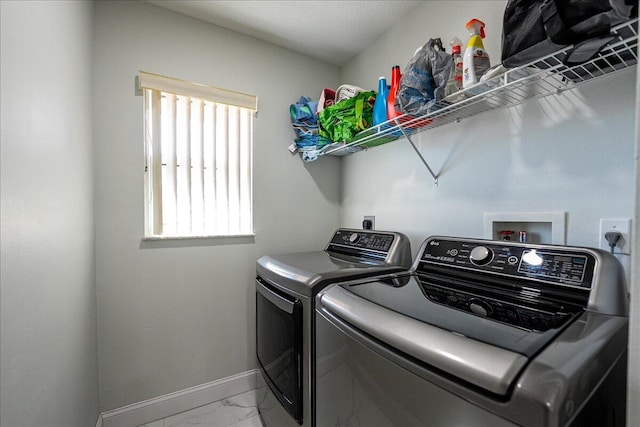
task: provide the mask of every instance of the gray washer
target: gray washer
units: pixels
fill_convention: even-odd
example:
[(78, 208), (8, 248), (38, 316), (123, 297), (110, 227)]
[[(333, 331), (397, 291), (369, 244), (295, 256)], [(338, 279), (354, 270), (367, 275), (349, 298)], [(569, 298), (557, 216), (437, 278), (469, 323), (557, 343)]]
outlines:
[(628, 294), (621, 265), (611, 254), (595, 249), (522, 244), (433, 236), (424, 243), (410, 273), (397, 286), (377, 279), (334, 285), (320, 292), (316, 302), (316, 424), (320, 427), (339, 425), (364, 426), (532, 426), (621, 426), (625, 423), (628, 314)]

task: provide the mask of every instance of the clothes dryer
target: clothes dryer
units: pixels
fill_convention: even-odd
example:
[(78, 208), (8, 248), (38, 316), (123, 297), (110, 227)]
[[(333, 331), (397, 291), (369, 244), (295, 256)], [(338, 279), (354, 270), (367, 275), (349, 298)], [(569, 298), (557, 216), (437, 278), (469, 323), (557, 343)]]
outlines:
[(257, 362), (266, 385), (258, 389), (258, 406), (263, 424), (268, 427), (312, 426), (314, 421), (315, 335), (314, 298), (320, 290), (331, 284), (408, 271), (412, 262), (410, 243), (405, 235), (394, 232), (347, 229), (341, 228), (334, 233), (324, 250), (307, 252), (263, 256), (257, 261), (256, 294), (256, 310)]

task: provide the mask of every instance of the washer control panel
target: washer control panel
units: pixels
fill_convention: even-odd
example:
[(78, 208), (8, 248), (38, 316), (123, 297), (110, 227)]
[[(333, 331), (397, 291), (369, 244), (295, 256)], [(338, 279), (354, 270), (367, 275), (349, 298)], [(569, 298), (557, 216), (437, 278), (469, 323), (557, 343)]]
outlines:
[(424, 293), (432, 302), (470, 313), (514, 326), (530, 330), (544, 331), (557, 327), (565, 322), (573, 313), (553, 307), (548, 303), (549, 307), (540, 304), (536, 307), (519, 304), (486, 296), (479, 296), (473, 293), (451, 287), (439, 286), (420, 279), (420, 285)]
[(591, 289), (596, 261), (595, 257), (590, 251), (558, 246), (529, 245), (518, 243), (503, 243), (499, 241), (431, 238), (426, 242), (420, 260), (420, 264), (424, 263), (498, 274), (525, 279), (533, 279), (553, 284)]

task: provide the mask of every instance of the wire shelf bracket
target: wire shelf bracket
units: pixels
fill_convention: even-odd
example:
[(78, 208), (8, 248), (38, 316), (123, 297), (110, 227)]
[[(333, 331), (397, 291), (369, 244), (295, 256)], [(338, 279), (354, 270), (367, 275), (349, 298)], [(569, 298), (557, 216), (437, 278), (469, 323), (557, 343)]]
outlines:
[(401, 131), (403, 135), (409, 142), (414, 150), (433, 178), (434, 180), (434, 185), (438, 187), (438, 174), (435, 174), (430, 166), (413, 141), (411, 137), (402, 126), (400, 126), (398, 119), (395, 119), (395, 122)]

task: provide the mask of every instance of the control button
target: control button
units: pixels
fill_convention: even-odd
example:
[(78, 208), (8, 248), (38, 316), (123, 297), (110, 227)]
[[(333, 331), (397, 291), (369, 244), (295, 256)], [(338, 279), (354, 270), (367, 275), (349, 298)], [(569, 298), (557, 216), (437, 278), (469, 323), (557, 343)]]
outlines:
[(474, 313), (480, 316), (485, 317), (492, 313), (492, 307), (488, 303), (484, 301), (479, 299), (474, 298), (469, 301), (469, 309)]
[(455, 249), (450, 249), (448, 252), (448, 254), (455, 257), (456, 255), (457, 257), (458, 251), (458, 250), (454, 248)]
[(352, 233), (349, 237), (349, 239), (350, 243), (354, 244), (358, 241), (360, 237), (358, 233)]
[(514, 256), (509, 256), (507, 261), (510, 265), (514, 265), (517, 264), (518, 260), (518, 257)]
[(470, 257), (471, 262), (477, 265), (484, 265), (490, 262), (493, 257), (493, 253), (489, 248), (482, 246), (478, 246), (472, 249), (469, 259)]

